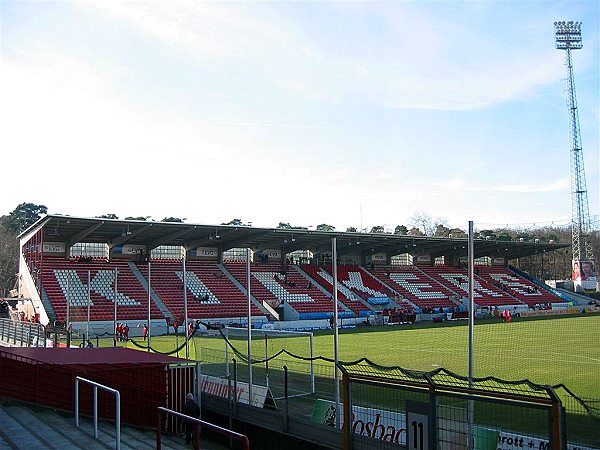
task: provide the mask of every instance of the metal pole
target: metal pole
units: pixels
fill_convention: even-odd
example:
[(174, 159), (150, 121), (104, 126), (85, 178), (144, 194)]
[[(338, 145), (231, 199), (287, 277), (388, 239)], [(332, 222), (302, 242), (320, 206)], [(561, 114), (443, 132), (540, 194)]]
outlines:
[(189, 341), (188, 318), (187, 295), (187, 283), (186, 260), (186, 256), (184, 256), (183, 261), (183, 274), (182, 279), (183, 283), (184, 303), (184, 307), (185, 337), (185, 351), (186, 359), (189, 359)]
[(248, 333), (247, 342), (248, 360), (249, 380), (248, 403), (250, 405), (252, 405), (252, 388), (253, 384), (252, 375), (252, 341), (251, 328), (252, 324), (251, 311), (251, 283), (250, 260), (250, 248), (246, 248), (246, 265), (247, 298), (247, 319), (248, 323), (247, 328)]
[(151, 324), (151, 267), (150, 254), (148, 254), (148, 260), (147, 264), (148, 268), (148, 311), (147, 324), (148, 332), (147, 347), (147, 351), (150, 352), (150, 348), (151, 330), (150, 326)]
[(75, 421), (76, 427), (79, 427), (79, 380), (77, 377), (75, 380)]
[(332, 260), (333, 282), (334, 319), (334, 350), (335, 372), (335, 393), (336, 415), (336, 428), (340, 429), (340, 397), (339, 374), (338, 366), (339, 358), (339, 346), (338, 323), (338, 289), (337, 266), (337, 245), (336, 238), (332, 237)]
[(117, 286), (118, 270), (119, 269), (115, 268), (114, 273), (114, 321), (113, 325), (114, 341), (114, 347), (118, 346), (117, 345), (116, 327), (117, 321)]
[(161, 440), (162, 416), (162, 412), (159, 408), (157, 416), (156, 439), (156, 446), (157, 450), (161, 450), (162, 449)]
[(269, 358), (268, 351), (268, 336), (265, 332), (265, 378), (267, 390), (269, 387), (269, 375), (268, 356)]
[(93, 390), (93, 410), (94, 430), (94, 436), (97, 440), (98, 436), (98, 423), (97, 402), (97, 387), (98, 386), (94, 385)]
[(226, 375), (229, 376), (230, 375), (229, 360), (229, 347), (228, 342), (229, 338), (228, 333), (228, 329), (226, 328), (224, 329), (225, 339), (225, 357), (226, 361), (225, 362), (226, 366), (225, 367), (226, 371)]
[(202, 416), (202, 396), (201, 373), (201, 363), (200, 361), (196, 361), (195, 370), (194, 372), (195, 376), (195, 392), (197, 395), (198, 403), (200, 411), (200, 419)]
[(311, 361), (310, 359), (311, 381), (311, 393), (314, 394), (316, 393), (315, 384), (315, 378), (314, 357), (314, 337), (312, 331), (310, 334), (310, 355)]
[(86, 337), (89, 342), (89, 331), (90, 317), (91, 295), (91, 274), (89, 270), (88, 271), (88, 280), (87, 298), (87, 320)]
[[(468, 343), (469, 348), (468, 355), (469, 387), (471, 390), (473, 388), (474, 368), (474, 284), (474, 244), (473, 221), (468, 221), (468, 286), (469, 308), (469, 325), (468, 330), (469, 334)], [(467, 445), (470, 450), (474, 449), (474, 430), (473, 426), (474, 420), (474, 404), (472, 399), (468, 400), (468, 438)]]
[(69, 330), (70, 318), (70, 312), (71, 292), (71, 272), (69, 272), (69, 275), (67, 279), (67, 298), (66, 319), (66, 326), (67, 330)]
[(115, 392), (116, 396), (116, 450), (120, 450), (121, 446), (120, 447), (121, 439), (121, 433), (120, 412), (121, 408), (120, 407), (120, 393), (121, 392), (117, 391)]
[(287, 432), (289, 428), (289, 415), (288, 404), (289, 400), (288, 385), (289, 380), (288, 379), (288, 369), (287, 365), (283, 365), (284, 373), (284, 431)]

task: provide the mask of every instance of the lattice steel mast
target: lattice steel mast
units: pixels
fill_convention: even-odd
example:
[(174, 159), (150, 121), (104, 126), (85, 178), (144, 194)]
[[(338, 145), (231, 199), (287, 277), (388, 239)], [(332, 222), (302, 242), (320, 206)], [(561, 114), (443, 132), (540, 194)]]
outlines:
[(583, 155), (573, 71), (571, 50), (582, 49), (581, 22), (565, 21), (554, 22), (556, 41), (556, 49), (565, 50), (567, 73), (567, 104), (569, 115), (570, 157), (572, 204), (572, 240), (573, 262), (589, 261), (593, 260), (592, 248), (589, 238), (591, 228), (588, 197), (586, 185)]

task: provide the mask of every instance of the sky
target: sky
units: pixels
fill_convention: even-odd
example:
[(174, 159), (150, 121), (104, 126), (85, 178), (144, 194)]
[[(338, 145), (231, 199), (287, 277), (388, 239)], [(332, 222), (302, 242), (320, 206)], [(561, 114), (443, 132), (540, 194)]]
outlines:
[(565, 53), (555, 49), (553, 22), (557, 20), (582, 21), (583, 49), (572, 52), (590, 211), (597, 221), (599, 205), (600, 51), (598, 0), (540, 1), (409, 1), (324, 2), (76, 1), (0, 1), (0, 216), (23, 202), (47, 205), (49, 213), (88, 217), (111, 213), (120, 216), (179, 217), (188, 223), (219, 224), (237, 218), (254, 226), (275, 227), (280, 222), (309, 227), (327, 222), (338, 229), (407, 226), (417, 211), (465, 230), (470, 219), (476, 228), (521, 227), (568, 223), (571, 217), (569, 124), (566, 104)]

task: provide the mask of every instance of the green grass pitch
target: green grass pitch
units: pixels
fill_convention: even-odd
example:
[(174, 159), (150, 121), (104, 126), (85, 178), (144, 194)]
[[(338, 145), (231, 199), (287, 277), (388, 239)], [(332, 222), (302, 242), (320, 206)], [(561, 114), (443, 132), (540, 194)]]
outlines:
[[(583, 315), (546, 319), (516, 319), (512, 324), (494, 320), (478, 322), (474, 328), (475, 344), (474, 365), (476, 377), (494, 376), (508, 380), (517, 380), (525, 378), (540, 384), (564, 384), (576, 394), (585, 398), (600, 398), (600, 315)], [(349, 361), (366, 357), (378, 364), (427, 371), (442, 367), (463, 375), (468, 374), (468, 328), (466, 320), (439, 325), (423, 324), (376, 327), (361, 327), (340, 330), (339, 344), (340, 360)], [(283, 348), (302, 356), (310, 356), (307, 338), (289, 338), (269, 339), (269, 355)], [(195, 337), (190, 347), (190, 356), (199, 358), (206, 349), (224, 350), (224, 342), (221, 338)], [(330, 330), (315, 332), (314, 345), (314, 354), (333, 358), (333, 334)], [(175, 336), (161, 336), (152, 338), (152, 346), (162, 352), (175, 349)], [(265, 347), (263, 339), (253, 339), (253, 354), (255, 359), (265, 357)], [(242, 338), (232, 339), (230, 339), (241, 352), (246, 353), (246, 341)], [(112, 339), (104, 339), (100, 345), (112, 345)]]

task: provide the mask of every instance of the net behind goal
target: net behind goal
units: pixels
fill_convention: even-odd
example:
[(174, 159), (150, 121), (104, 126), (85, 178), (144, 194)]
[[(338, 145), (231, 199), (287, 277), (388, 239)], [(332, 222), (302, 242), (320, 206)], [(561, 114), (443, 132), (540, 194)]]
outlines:
[[(252, 384), (268, 387), (276, 399), (284, 396), (284, 366), (288, 367), (288, 396), (312, 395), (315, 391), (315, 371), (313, 334), (309, 332), (253, 329), (251, 333), (252, 377)], [(234, 377), (235, 369), (238, 382), (248, 382), (250, 377), (248, 365), (248, 329), (227, 327), (219, 330), (209, 330), (197, 333), (193, 339), (193, 345), (196, 350), (196, 359), (202, 362), (202, 373), (221, 378)]]

